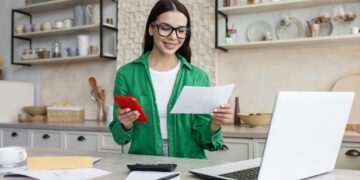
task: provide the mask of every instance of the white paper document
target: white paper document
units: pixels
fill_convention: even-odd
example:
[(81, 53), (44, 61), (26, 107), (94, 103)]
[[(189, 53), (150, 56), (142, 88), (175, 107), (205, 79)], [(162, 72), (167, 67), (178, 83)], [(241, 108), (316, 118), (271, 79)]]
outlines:
[(9, 172), (9, 173), (5, 175), (5, 177), (9, 177), (24, 176), (31, 177), (36, 179), (45, 180), (81, 180), (94, 178), (110, 174), (111, 172), (95, 168), (85, 168), (81, 169), (76, 169), (56, 170), (43, 170), (23, 171), (17, 171)]
[(171, 112), (171, 113), (175, 114), (179, 114), (183, 113), (188, 114), (209, 114), (213, 112), (213, 109), (218, 107), (222, 104), (227, 103), (232, 92), (234, 87), (234, 83), (229, 85), (226, 85), (214, 87), (201, 87), (185, 86), (179, 96)]
[(169, 179), (174, 180), (180, 180), (180, 176), (180, 172), (164, 172), (146, 171), (133, 171), (127, 176), (126, 180), (145, 180), (143, 179), (150, 180), (156, 180), (162, 178), (167, 177), (174, 174), (179, 174), (178, 176)]

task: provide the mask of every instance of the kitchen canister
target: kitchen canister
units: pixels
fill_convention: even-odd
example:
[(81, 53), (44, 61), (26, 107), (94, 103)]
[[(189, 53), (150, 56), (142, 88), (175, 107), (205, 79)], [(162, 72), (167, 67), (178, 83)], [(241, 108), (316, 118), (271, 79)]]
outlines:
[(79, 56), (84, 56), (88, 55), (89, 43), (89, 36), (87, 35), (79, 35), (77, 36), (78, 44)]
[(74, 26), (81, 26), (85, 25), (85, 14), (84, 9), (82, 5), (76, 5), (74, 8), (73, 12)]
[(65, 18), (63, 19), (64, 27), (65, 28), (69, 28), (73, 27), (73, 19), (71, 18)]

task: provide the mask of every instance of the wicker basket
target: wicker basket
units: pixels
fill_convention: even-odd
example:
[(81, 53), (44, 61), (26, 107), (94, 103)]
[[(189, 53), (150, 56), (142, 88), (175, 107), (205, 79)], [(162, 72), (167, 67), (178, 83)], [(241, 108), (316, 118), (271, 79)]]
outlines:
[(249, 127), (261, 127), (269, 125), (272, 118), (272, 113), (256, 113), (242, 114), (238, 113), (238, 116), (240, 116), (241, 121), (245, 122), (247, 124), (251, 126)]
[(84, 121), (84, 109), (81, 107), (77, 106), (59, 107), (53, 107), (49, 106), (51, 107), (47, 107), (47, 121), (50, 122), (79, 122)]

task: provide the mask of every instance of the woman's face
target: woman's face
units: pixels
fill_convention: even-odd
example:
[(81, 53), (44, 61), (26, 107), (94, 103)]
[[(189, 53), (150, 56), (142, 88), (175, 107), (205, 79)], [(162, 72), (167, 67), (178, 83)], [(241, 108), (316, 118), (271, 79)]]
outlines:
[(149, 33), (153, 36), (154, 42), (154, 47), (162, 54), (167, 55), (171, 55), (175, 54), (178, 49), (182, 46), (185, 40), (187, 34), (186, 27), (187, 23), (187, 19), (185, 15), (179, 12), (175, 11), (168, 11), (158, 16), (157, 20), (153, 24), (149, 26)]

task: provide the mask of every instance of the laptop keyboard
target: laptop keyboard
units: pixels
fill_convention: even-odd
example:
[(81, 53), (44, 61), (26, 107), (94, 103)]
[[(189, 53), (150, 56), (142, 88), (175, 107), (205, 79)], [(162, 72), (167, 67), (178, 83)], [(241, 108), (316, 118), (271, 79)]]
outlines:
[(237, 171), (224, 174), (219, 175), (219, 176), (223, 176), (229, 178), (240, 180), (248, 180), (257, 179), (260, 168), (261, 167), (256, 167), (254, 168), (253, 168)]

